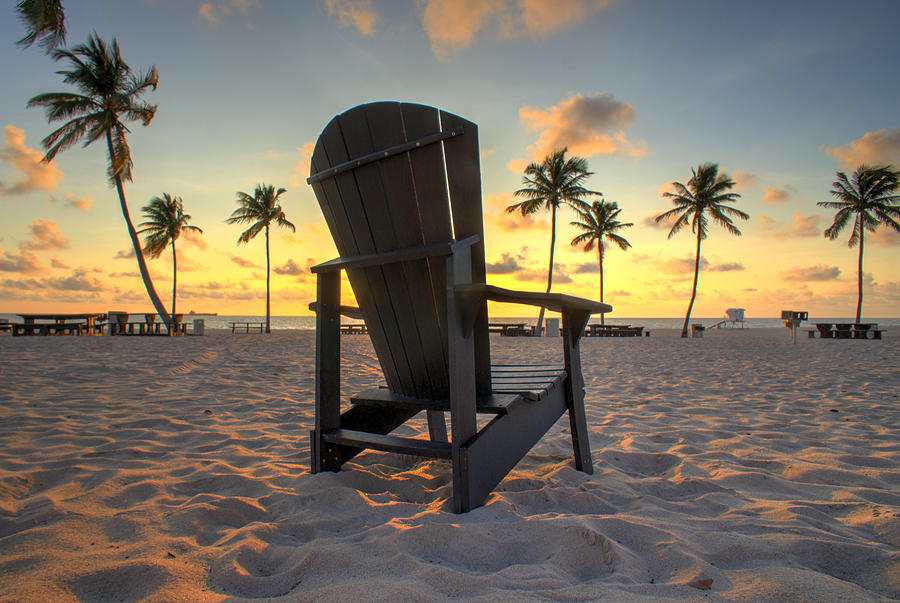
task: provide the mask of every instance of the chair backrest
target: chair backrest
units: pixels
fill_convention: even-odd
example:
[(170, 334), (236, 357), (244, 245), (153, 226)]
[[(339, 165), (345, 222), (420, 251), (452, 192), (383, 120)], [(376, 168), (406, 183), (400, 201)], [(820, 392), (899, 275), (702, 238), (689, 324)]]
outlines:
[[(367, 255), (478, 236), (480, 242), (472, 248), (472, 281), (485, 283), (483, 231), (477, 125), (434, 107), (406, 103), (380, 102), (357, 106), (333, 118), (321, 133), (312, 156), (309, 179), (341, 257)], [(444, 257), (349, 270), (347, 275), (366, 323), (390, 390), (404, 395), (428, 399), (445, 399), (449, 396), (446, 263)], [(491, 391), (486, 306), (476, 322), (476, 378), (479, 394)]]

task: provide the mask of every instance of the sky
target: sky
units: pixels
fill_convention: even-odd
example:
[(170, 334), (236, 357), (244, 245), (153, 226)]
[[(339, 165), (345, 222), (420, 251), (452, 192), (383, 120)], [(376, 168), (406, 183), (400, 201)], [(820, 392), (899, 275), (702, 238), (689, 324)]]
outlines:
[[(274, 230), (271, 242), (273, 315), (306, 315), (316, 290), (309, 266), (334, 258), (336, 250), (307, 180), (310, 152), (319, 133), (333, 116), (363, 102), (395, 100), (435, 105), (479, 125), (488, 283), (524, 291), (545, 289), (550, 245), (549, 212), (527, 218), (503, 212), (522, 183), (522, 168), (562, 145), (586, 160), (593, 173), (586, 185), (620, 206), (630, 249), (609, 248), (604, 257), (604, 300), (615, 308), (610, 317), (683, 317), (691, 294), (696, 241), (688, 229), (672, 237), (651, 219), (673, 206), (661, 193), (691, 178), (691, 168), (713, 161), (736, 182), (737, 208), (751, 215), (736, 238), (714, 225), (704, 244), (694, 317), (718, 317), (731, 307), (744, 307), (748, 318), (778, 316), (783, 309), (807, 311), (813, 316), (853, 317), (857, 299), (857, 248), (848, 248), (849, 230), (833, 241), (822, 236), (834, 213), (815, 204), (827, 200), (837, 170), (852, 171), (861, 163), (900, 165), (899, 1), (891, 0), (758, 2), (603, 0), (321, 0), (300, 3), (283, 0), (70, 0), (65, 3), (69, 45), (82, 44), (93, 30), (105, 39), (118, 38), (124, 60), (135, 70), (157, 67), (160, 87), (143, 98), (159, 107), (150, 126), (130, 125), (134, 180), (125, 189), (133, 221), (142, 222), (141, 208), (163, 192), (179, 196), (202, 235), (178, 239), (178, 307), (182, 311), (261, 315), (265, 312), (265, 238), (237, 246), (242, 227), (224, 223), (236, 206), (236, 193), (264, 183), (286, 188), (281, 204), (297, 231)], [(68, 88), (54, 71), (63, 67), (36, 46), (25, 50), (14, 43), (25, 34), (10, 0), (0, 13), (0, 312), (150, 311), (115, 191), (107, 182), (104, 145), (72, 148), (45, 165), (41, 141), (51, 130), (41, 109), (25, 109), (29, 97)], [(900, 317), (900, 237), (883, 227), (867, 238), (864, 261), (864, 317)], [(558, 223), (553, 291), (598, 299), (597, 253), (571, 246), (573, 212), (562, 209)], [(167, 306), (171, 303), (172, 261), (169, 253), (148, 261), (156, 288)], [(492, 315), (531, 315), (530, 309), (494, 306)]]

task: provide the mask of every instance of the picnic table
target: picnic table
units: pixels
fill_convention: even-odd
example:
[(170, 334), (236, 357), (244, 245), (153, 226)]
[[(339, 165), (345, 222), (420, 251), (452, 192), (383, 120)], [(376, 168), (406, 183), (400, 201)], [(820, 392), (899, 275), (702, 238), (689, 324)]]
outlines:
[(878, 324), (874, 323), (815, 323), (816, 330), (809, 330), (809, 337), (814, 339), (817, 335), (821, 338), (834, 339), (882, 339), (883, 330), (878, 330)]
[(260, 333), (264, 332), (265, 323), (259, 322), (230, 322), (229, 324), (232, 330), (232, 334), (239, 332), (249, 333), (252, 331), (257, 331)]
[(526, 323), (502, 323), (497, 322), (493, 323), (489, 323), (489, 333), (497, 333), (503, 336), (529, 336), (533, 334), (533, 329), (526, 326)]
[(363, 323), (349, 323), (347, 324), (342, 324), (340, 327), (340, 333), (346, 335), (367, 334), (368, 332), (366, 325)]
[(586, 330), (585, 335), (595, 337), (628, 337), (632, 336), (641, 337), (644, 327), (633, 327), (630, 325), (614, 325), (588, 324)]
[(56, 335), (60, 334), (81, 335), (101, 335), (106, 317), (104, 313), (55, 314), (43, 313), (41, 314), (17, 314), (23, 319), (23, 323), (15, 323), (11, 324), (13, 336), (32, 335)]
[[(109, 335), (169, 335), (168, 329), (164, 331), (165, 323), (161, 322), (156, 322), (157, 314), (153, 313), (141, 313), (133, 315), (125, 312), (111, 311), (109, 314)], [(175, 323), (174, 329), (176, 334), (186, 334), (187, 330), (187, 325), (182, 321), (183, 314), (176, 314), (173, 316)], [(131, 316), (143, 316), (144, 322), (132, 322), (129, 320)]]

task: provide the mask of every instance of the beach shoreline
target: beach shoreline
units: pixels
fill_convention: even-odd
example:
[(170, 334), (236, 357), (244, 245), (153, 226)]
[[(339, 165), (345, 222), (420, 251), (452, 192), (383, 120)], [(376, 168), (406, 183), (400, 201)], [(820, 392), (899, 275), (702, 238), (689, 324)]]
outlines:
[[(881, 600), (900, 597), (900, 344), (890, 329), (882, 341), (791, 339), (787, 329), (708, 330), (703, 339), (681, 339), (675, 329), (656, 329), (650, 337), (582, 340), (587, 412), (595, 470), (591, 477), (574, 470), (567, 421), (562, 418), (489, 497), (485, 505), (465, 515), (451, 514), (449, 468), (444, 462), (366, 451), (339, 473), (309, 475), (309, 433), (314, 417), (314, 332), (298, 330), (261, 335), (209, 330), (204, 337), (0, 337), (0, 600), (84, 600), (215, 601), (229, 598), (316, 599), (559, 599)], [(366, 337), (343, 337), (343, 394), (382, 383), (378, 363)], [(560, 338), (492, 338), (495, 360), (553, 361), (562, 357)], [(424, 419), (400, 428), (409, 437), (428, 434)]]

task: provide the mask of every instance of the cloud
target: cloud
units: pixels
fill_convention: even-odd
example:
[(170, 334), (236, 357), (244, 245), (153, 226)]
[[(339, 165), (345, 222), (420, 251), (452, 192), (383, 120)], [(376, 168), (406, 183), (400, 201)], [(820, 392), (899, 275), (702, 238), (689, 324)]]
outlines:
[(372, 9), (372, 0), (324, 0), (329, 16), (337, 15), (339, 24), (343, 27), (354, 27), (363, 35), (372, 36), (376, 25), (380, 19), (380, 15)]
[(648, 153), (644, 141), (630, 142), (625, 136), (624, 129), (632, 124), (637, 116), (634, 108), (608, 94), (600, 93), (591, 96), (575, 95), (560, 101), (555, 105), (545, 109), (523, 106), (519, 112), (520, 122), (526, 130), (539, 133), (537, 141), (526, 149), (526, 158), (510, 161), (509, 168), (516, 173), (521, 172), (529, 161), (539, 161), (553, 151), (567, 146), (570, 154), (585, 157), (597, 155), (615, 155), (636, 158), (645, 157)]
[(866, 233), (866, 237), (865, 242), (873, 243), (879, 246), (890, 247), (900, 245), (900, 233), (899, 233), (891, 228), (881, 225), (872, 233)]
[(307, 258), (305, 265), (302, 266), (297, 264), (294, 260), (290, 259), (282, 266), (273, 268), (273, 270), (276, 274), (294, 276), (306, 278), (310, 275), (310, 267), (315, 264), (314, 258)]
[(854, 170), (860, 165), (866, 164), (879, 166), (887, 164), (900, 165), (900, 126), (890, 131), (881, 130), (874, 132), (867, 132), (860, 138), (844, 145), (835, 147), (826, 147), (825, 151), (827, 155), (837, 160), (845, 170)]
[[(692, 274), (695, 269), (695, 263), (696, 261), (694, 257), (685, 257), (683, 258), (671, 258), (663, 261), (659, 264), (659, 268), (662, 272), (679, 275), (686, 274)], [(710, 262), (701, 256), (700, 263), (701, 270), (706, 269)]]
[(198, 10), (198, 15), (211, 27), (215, 27), (221, 24), (222, 19), (218, 14), (222, 11), (218, 11), (212, 2), (206, 2), (201, 4)]
[(548, 220), (539, 218), (540, 213), (531, 214), (524, 216), (519, 212), (507, 213), (506, 208), (520, 201), (513, 193), (490, 194), (485, 201), (485, 211), (487, 219), (493, 222), (498, 229), (505, 232), (520, 232), (524, 230), (544, 230), (549, 232), (550, 225)]
[(57, 189), (64, 176), (55, 163), (43, 163), (44, 154), (37, 150), (25, 146), (25, 131), (12, 125), (5, 125), (4, 130), (4, 145), (0, 153), (0, 159), (7, 163), (20, 173), (20, 178), (10, 184), (0, 182), (0, 197), (25, 193), (37, 190), (53, 191)]
[[(524, 282), (531, 282), (540, 283), (546, 286), (547, 276), (547, 272), (545, 268), (544, 270), (520, 270), (515, 275), (516, 280)], [(553, 284), (565, 284), (572, 283), (573, 279), (566, 273), (562, 270), (560, 265), (554, 265)]]
[(785, 280), (806, 282), (807, 281), (828, 281), (837, 279), (840, 274), (839, 268), (835, 266), (817, 265), (815, 266), (794, 268), (780, 273), (781, 278)]
[(237, 9), (243, 14), (247, 13), (251, 10), (260, 7), (260, 0), (229, 0), (231, 1), (218, 3), (208, 2), (202, 2), (198, 9), (198, 16), (207, 23), (210, 27), (216, 27), (222, 24), (224, 18), (228, 16), (232, 13), (232, 9)]
[(669, 230), (671, 227), (671, 222), (669, 221), (657, 222), (655, 219), (658, 214), (653, 214), (645, 217), (640, 220), (640, 225), (646, 227), (661, 230)]
[(36, 273), (44, 270), (44, 266), (40, 260), (32, 253), (23, 249), (20, 255), (7, 253), (0, 249), (0, 271), (4, 272), (25, 273)]
[(246, 268), (258, 268), (257, 264), (238, 256), (230, 255), (231, 261), (241, 267)]
[(792, 223), (790, 227), (782, 227), (777, 221), (770, 217), (762, 214), (758, 217), (757, 228), (764, 234), (768, 234), (774, 238), (779, 239), (785, 239), (797, 237), (805, 238), (819, 236), (823, 235), (823, 230), (820, 226), (821, 216), (815, 214), (809, 215), (805, 215), (795, 211), (793, 215)]
[(63, 261), (56, 257), (51, 257), (50, 261), (53, 268), (68, 269), (68, 265), (63, 262)]
[(755, 175), (742, 170), (738, 170), (729, 174), (732, 179), (735, 183), (734, 190), (743, 190), (756, 185), (760, 179)]
[(709, 271), (716, 272), (741, 271), (745, 270), (745, 267), (741, 263), (737, 262), (725, 262), (725, 263), (709, 265), (708, 269)]
[(430, 40), (432, 51), (439, 60), (447, 60), (451, 54), (469, 46), (479, 32), (487, 28), (492, 21), (496, 26), (496, 35), (502, 38), (537, 37), (546, 37), (582, 20), (592, 14), (607, 9), (613, 4), (613, 0), (557, 0), (551, 3), (544, 0), (417, 0), (422, 12), (423, 27)]
[(775, 205), (785, 203), (791, 199), (791, 197), (796, 196), (798, 192), (796, 188), (790, 185), (785, 185), (785, 188), (764, 188), (764, 193), (762, 199), (763, 203), (770, 205)]
[(577, 265), (574, 271), (576, 274), (593, 273), (599, 273), (599, 264), (594, 262), (585, 262)]
[(510, 274), (522, 269), (519, 259), (508, 253), (502, 253), (500, 262), (486, 263), (486, 270), (487, 274)]
[(181, 239), (186, 247), (194, 247), (203, 250), (208, 249), (208, 242), (204, 239), (202, 234), (192, 230), (183, 230), (181, 233)]
[(70, 245), (70, 240), (64, 236), (60, 230), (57, 222), (39, 219), (34, 221), (30, 226), (31, 234), (31, 239), (20, 244), (20, 248), (35, 251), (57, 249), (67, 249)]
[(314, 143), (310, 141), (305, 143), (296, 149), (301, 154), (298, 162), (292, 171), (289, 177), (289, 184), (293, 186), (300, 186), (304, 187), (307, 185), (306, 180), (310, 172), (310, 163), (311, 157), (314, 151)]
[(90, 210), (94, 202), (92, 198), (88, 197), (76, 197), (72, 192), (66, 192), (65, 196), (66, 200), (65, 206), (75, 209), (86, 212)]
[(816, 214), (808, 215), (804, 215), (798, 212), (794, 212), (793, 217), (793, 221), (791, 231), (796, 237), (809, 237), (822, 236), (824, 231), (819, 224), (822, 217)]
[(129, 248), (122, 250), (118, 250), (112, 259), (135, 259), (136, 255), (133, 248)]

